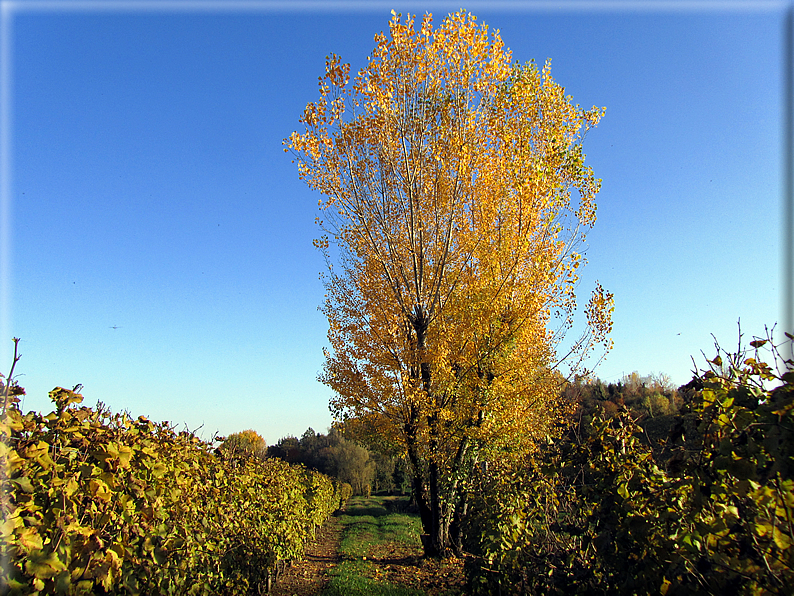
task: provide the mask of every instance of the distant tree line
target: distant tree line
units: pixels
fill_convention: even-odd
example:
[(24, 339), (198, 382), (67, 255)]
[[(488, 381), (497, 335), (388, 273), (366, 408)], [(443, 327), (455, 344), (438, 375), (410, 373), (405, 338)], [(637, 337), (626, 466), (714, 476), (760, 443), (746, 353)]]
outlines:
[(622, 406), (644, 418), (650, 418), (675, 414), (681, 409), (686, 391), (684, 387), (676, 389), (669, 376), (663, 373), (642, 376), (635, 370), (614, 383), (605, 383), (599, 379), (594, 380), (575, 378), (564, 390), (564, 396), (572, 403), (577, 404), (578, 412), (587, 417), (597, 413), (611, 419)]
[(299, 439), (293, 436), (288, 436), (281, 439), (274, 445), (267, 448), (267, 456), (281, 459), (287, 462), (302, 464), (309, 468), (336, 478), (343, 483), (349, 483), (355, 495), (368, 495), (373, 492), (406, 494), (410, 489), (409, 479), (406, 464), (401, 458), (374, 452), (344, 437), (341, 431), (333, 428), (326, 434), (318, 433), (309, 427)]
[[(410, 480), (407, 463), (404, 458), (372, 450), (346, 438), (343, 429), (334, 428), (324, 435), (309, 427), (300, 438), (291, 435), (281, 438), (275, 445), (267, 446), (265, 441), (256, 431), (247, 430), (227, 436), (220, 448), (229, 457), (277, 458), (292, 464), (300, 464), (349, 484), (356, 495), (368, 495), (372, 492), (410, 494)], [(577, 377), (563, 389), (563, 396), (574, 412), (574, 418), (582, 428), (589, 426), (594, 417), (613, 418), (623, 406), (637, 419), (648, 437), (662, 439), (666, 437), (675, 416), (696, 392), (688, 385), (675, 388), (669, 376), (663, 373), (642, 375), (635, 371), (614, 382), (606, 383), (599, 379)]]
[(659, 444), (667, 438), (673, 425), (683, 420), (685, 425), (695, 424), (686, 413), (688, 408), (698, 396), (697, 390), (701, 387), (694, 381), (676, 388), (668, 375), (661, 373), (642, 376), (635, 371), (614, 382), (606, 383), (599, 379), (576, 378), (563, 388), (563, 396), (573, 413), (573, 425), (582, 431), (590, 426), (595, 418), (612, 419), (623, 409), (639, 424), (643, 432), (641, 439), (648, 443)]

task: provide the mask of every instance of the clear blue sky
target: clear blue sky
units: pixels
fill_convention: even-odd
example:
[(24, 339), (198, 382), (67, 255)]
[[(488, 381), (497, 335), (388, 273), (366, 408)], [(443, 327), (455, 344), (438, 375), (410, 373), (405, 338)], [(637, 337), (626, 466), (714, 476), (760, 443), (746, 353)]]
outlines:
[[(114, 3), (57, 4), (24, 2), (5, 3), (6, 91), (11, 97), (7, 134), (5, 258), (2, 371), (9, 369), (11, 336), (21, 337), (20, 383), (27, 389), (24, 408), (50, 412), (49, 389), (81, 383), (89, 406), (99, 399), (114, 409), (201, 429), (203, 436), (254, 428), (271, 443), (285, 435), (327, 429), (329, 390), (315, 380), (322, 366), (327, 323), (320, 312), (322, 258), (311, 246), (318, 197), (302, 184), (280, 141), (294, 130), (305, 103), (314, 99), (326, 54), (337, 53), (357, 70), (374, 47), (373, 36), (387, 27), (391, 9), (441, 18), (458, 4), (380, 2), (315, 5), (222, 4), (158, 3), (176, 10), (151, 10), (152, 4)], [(616, 380), (630, 371), (668, 373), (677, 385), (690, 380), (691, 356), (713, 355), (711, 334), (734, 347), (739, 317), (746, 334), (756, 334), (782, 318), (783, 3), (718, 3), (712, 8), (643, 10), (637, 2), (619, 10), (567, 9), (563, 2), (541, 11), (528, 2), (462, 5), (500, 33), (518, 61), (552, 59), (552, 75), (581, 106), (607, 106), (606, 116), (585, 141), (586, 160), (603, 180), (596, 226), (589, 235), (583, 299), (596, 278), (616, 296), (614, 348), (597, 372), (603, 380)]]

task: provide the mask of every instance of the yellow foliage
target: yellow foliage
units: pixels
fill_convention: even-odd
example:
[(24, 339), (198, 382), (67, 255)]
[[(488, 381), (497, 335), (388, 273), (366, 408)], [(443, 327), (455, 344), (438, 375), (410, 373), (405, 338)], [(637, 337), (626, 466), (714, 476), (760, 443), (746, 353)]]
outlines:
[(260, 458), (264, 458), (266, 454), (267, 448), (265, 440), (255, 430), (248, 429), (237, 433), (233, 433), (226, 437), (221, 446), (221, 450), (226, 452), (230, 455), (252, 455)]
[[(500, 36), (464, 10), (447, 16), (435, 30), (432, 15), (425, 14), (417, 30), (414, 16), (392, 15), (388, 33), (375, 36), (376, 46), (365, 67), (350, 82), (349, 69), (335, 54), (328, 58), (318, 100), (309, 104), (300, 120), (306, 131), (293, 133), (285, 143), (296, 154), (301, 178), (321, 193), (325, 236), (317, 244), (335, 264), (326, 279), (330, 345), (322, 380), (336, 392), (331, 405), (337, 417), (363, 419), (377, 427), (382, 440), (401, 443), (442, 475), (479, 447), (529, 442), (546, 434), (557, 415), (559, 345), (571, 324), (576, 305), (577, 270), (584, 260), (577, 247), (596, 218), (595, 196), (601, 184), (585, 164), (581, 144), (584, 134), (598, 123), (604, 109), (581, 110), (551, 77), (550, 61), (541, 68), (514, 63)], [(608, 350), (613, 296), (598, 286), (587, 306), (587, 330), (573, 343), (568, 359), (577, 368), (596, 344)]]

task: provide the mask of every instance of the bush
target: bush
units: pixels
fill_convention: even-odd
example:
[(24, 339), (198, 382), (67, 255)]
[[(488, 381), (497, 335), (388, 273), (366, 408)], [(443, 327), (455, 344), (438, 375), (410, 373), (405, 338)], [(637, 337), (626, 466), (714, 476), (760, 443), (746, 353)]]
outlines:
[[(478, 559), (468, 568), (472, 592), (511, 594), (727, 594), (790, 593), (794, 567), (794, 361), (784, 359), (768, 338), (751, 342), (754, 354), (719, 352), (699, 378), (700, 391), (689, 411), (677, 419), (665, 449), (672, 456), (663, 464), (655, 459), (653, 447), (638, 439), (641, 429), (625, 409), (610, 421), (596, 415), (586, 433), (570, 433), (567, 440), (539, 451), (522, 469), (506, 469), (496, 477), (483, 478), (472, 529), (479, 536)], [(783, 371), (771, 369), (759, 352), (768, 349), (774, 362), (781, 362)], [(683, 432), (695, 419), (698, 432)]]
[(165, 424), (80, 406), (83, 397), (74, 390), (58, 388), (49, 393), (57, 409), (46, 416), (33, 412), (23, 415), (18, 408), (14, 388), (7, 386), (6, 411), (1, 425), (0, 466), (9, 473), (3, 485), (0, 557), (10, 562), (0, 575), (0, 592), (22, 593), (97, 594), (108, 593), (151, 594), (246, 594), (269, 584), (282, 562), (301, 557), (307, 536), (339, 505), (339, 492), (330, 478), (278, 460), (245, 459), (230, 466), (228, 460), (216, 456), (208, 445), (189, 433), (177, 433)]
[(343, 508), (347, 501), (351, 498), (353, 494), (353, 490), (350, 484), (345, 482), (341, 484), (340, 490), (339, 505), (339, 509)]

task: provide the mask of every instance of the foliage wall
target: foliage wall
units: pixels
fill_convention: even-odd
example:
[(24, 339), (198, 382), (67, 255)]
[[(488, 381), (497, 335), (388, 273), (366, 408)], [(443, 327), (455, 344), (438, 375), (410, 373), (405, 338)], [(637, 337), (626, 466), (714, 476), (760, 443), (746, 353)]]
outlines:
[(610, 419), (595, 413), (589, 426), (575, 425), (563, 441), (547, 446), (519, 467), (492, 470), (481, 477), (476, 519), (470, 529), (475, 538), (479, 557), (469, 570), (473, 593), (536, 594), (789, 594), (794, 574), (794, 361), (783, 359), (773, 345), (770, 356), (782, 365), (782, 372), (764, 363), (758, 351), (769, 348), (769, 340), (752, 341), (753, 353), (719, 354), (696, 380), (696, 399), (678, 417), (662, 450), (653, 444), (625, 407)]
[(50, 392), (57, 409), (46, 415), (20, 412), (12, 389), (7, 412), (1, 427), (0, 464), (7, 473), (2, 489), (2, 556), (6, 562), (0, 582), (13, 593), (36, 594), (243, 594), (266, 588), (283, 564), (302, 555), (305, 540), (340, 504), (340, 485), (323, 475), (279, 460), (236, 456), (228, 459), (190, 433), (177, 433), (166, 424), (78, 405), (83, 398), (75, 391), (58, 388)]
[(340, 424), (326, 434), (317, 433), (311, 428), (307, 429), (300, 439), (291, 436), (282, 438), (267, 450), (269, 456), (279, 458), (291, 463), (299, 463), (350, 485), (355, 495), (367, 495), (371, 492), (397, 492), (404, 494), (409, 490), (406, 461), (392, 454), (372, 451), (353, 441), (346, 438), (347, 429)]

